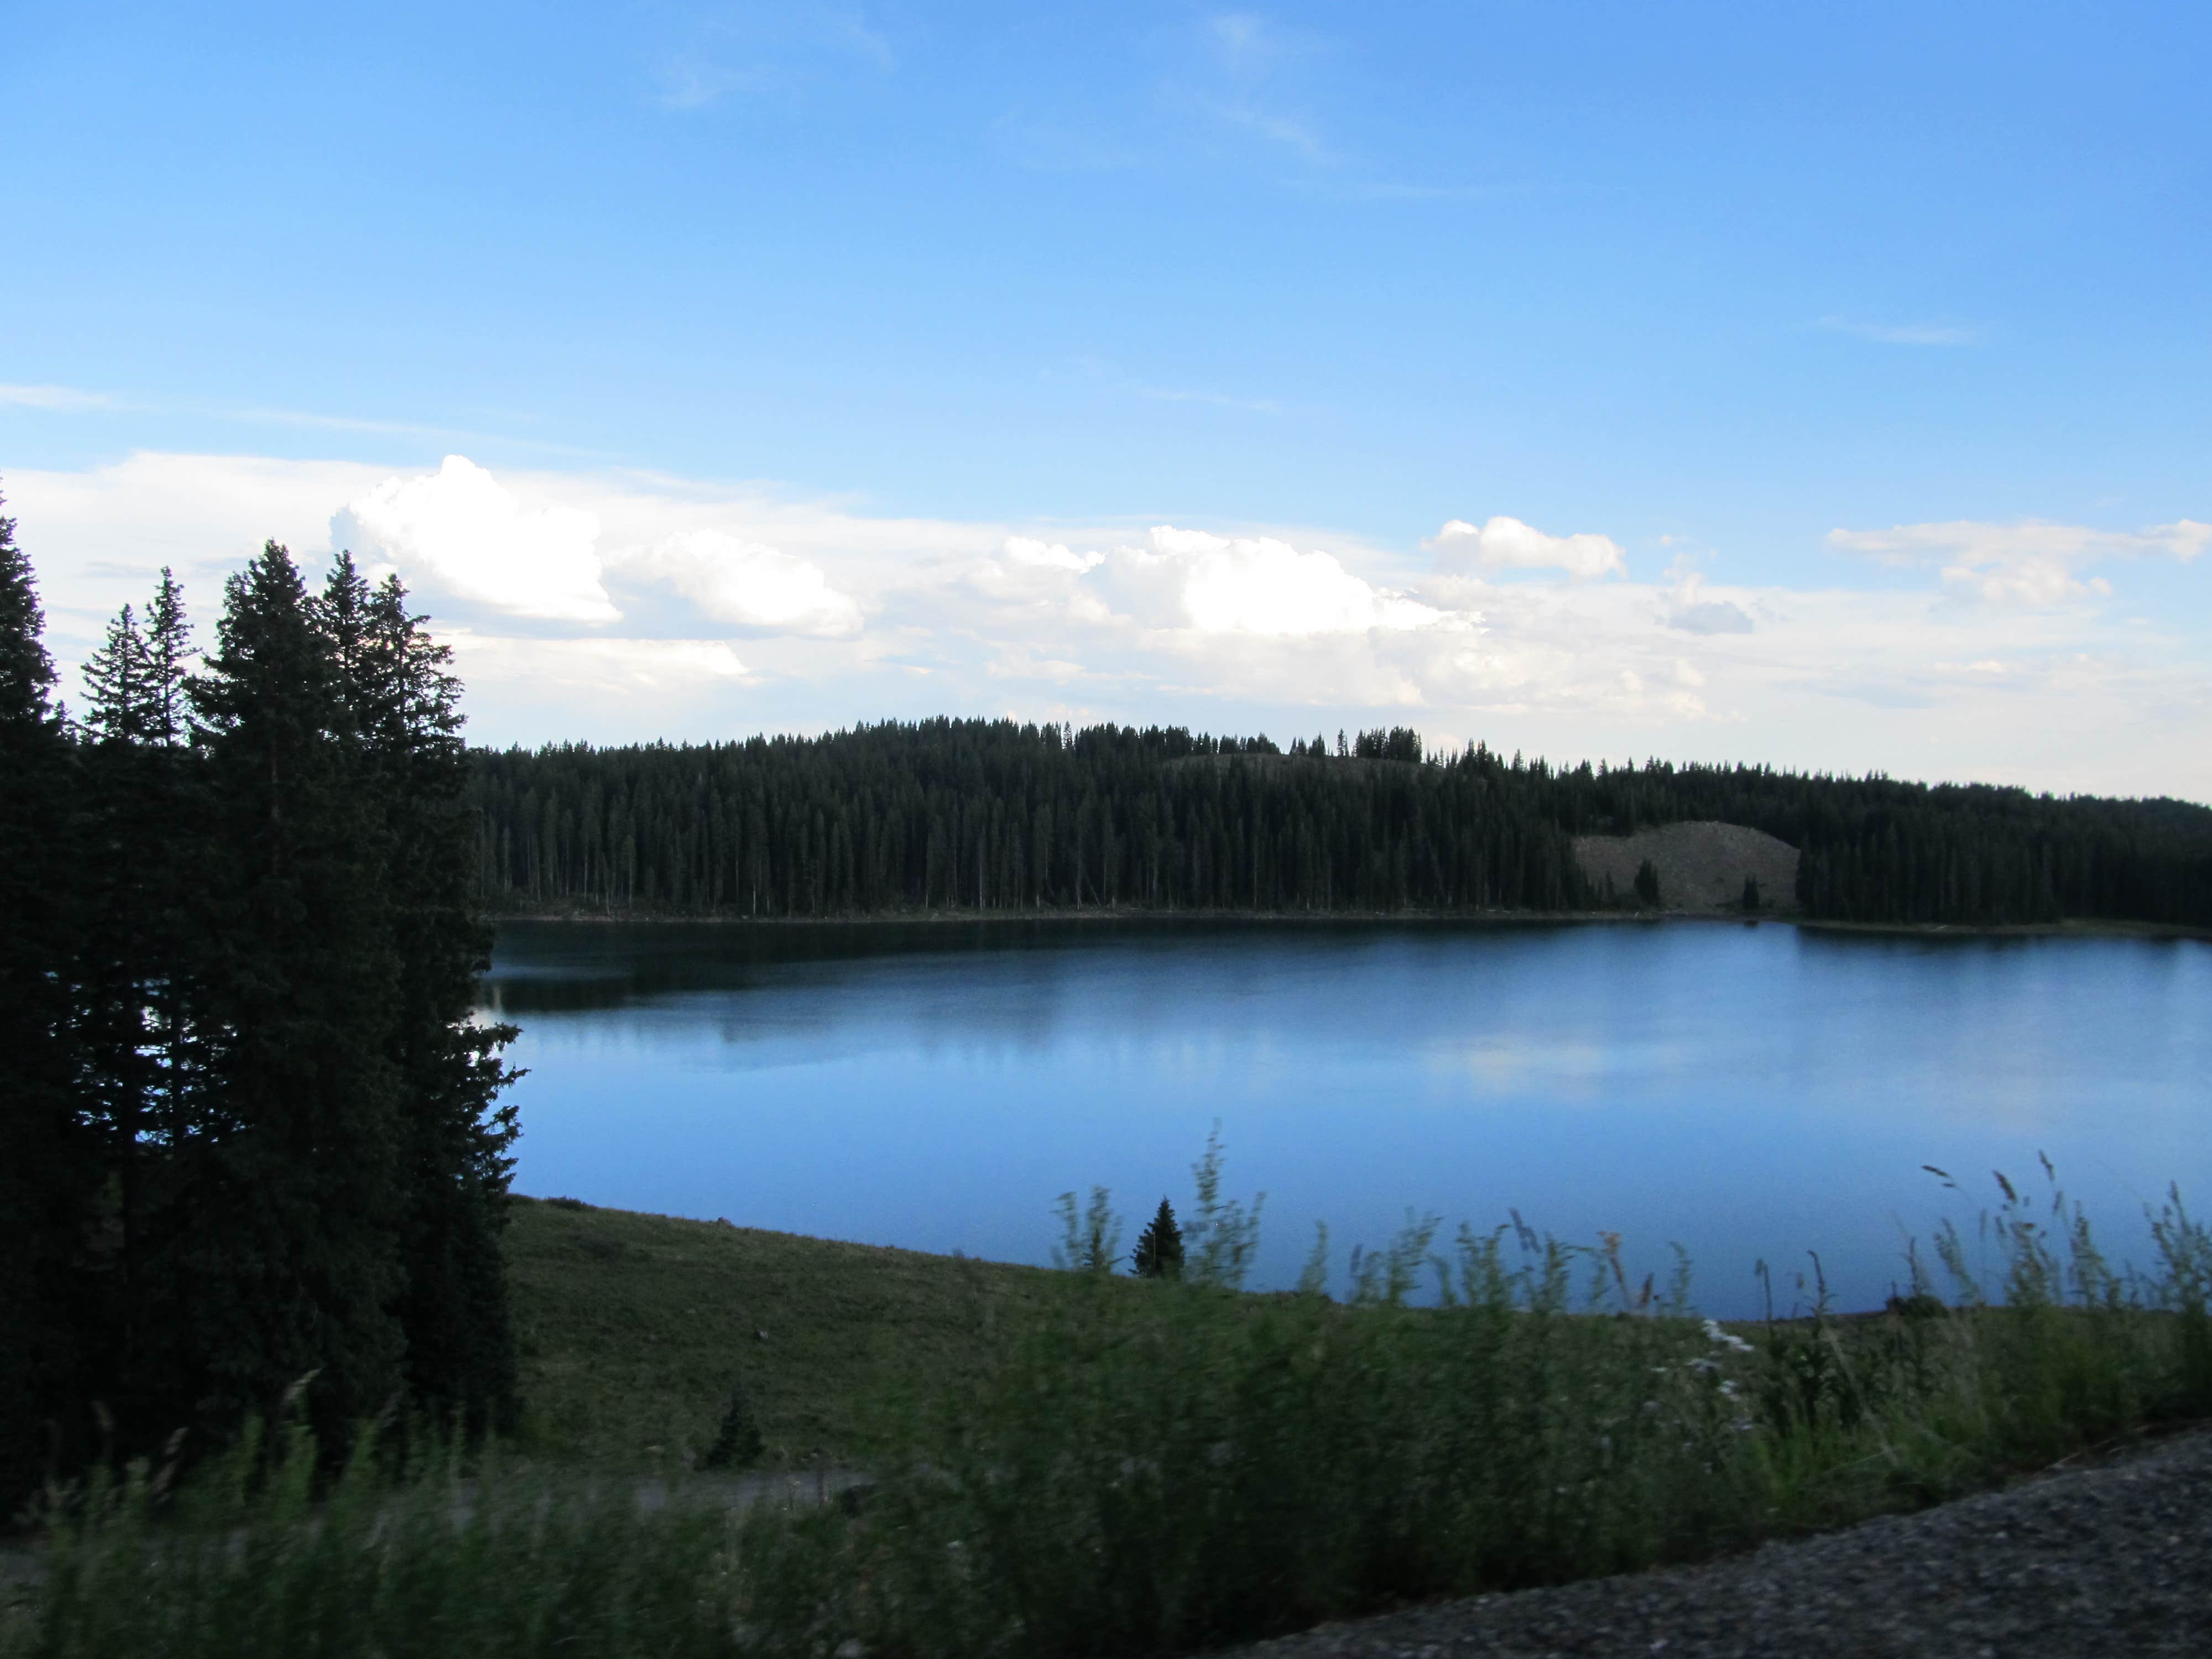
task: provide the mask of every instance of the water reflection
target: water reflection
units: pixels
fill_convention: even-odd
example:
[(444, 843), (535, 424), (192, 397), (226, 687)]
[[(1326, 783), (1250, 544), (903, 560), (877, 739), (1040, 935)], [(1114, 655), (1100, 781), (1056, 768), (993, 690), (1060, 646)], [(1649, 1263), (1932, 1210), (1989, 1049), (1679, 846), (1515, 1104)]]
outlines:
[(2205, 1123), (2212, 949), (2193, 941), (1892, 939), (1713, 925), (1496, 927), (1085, 923), (824, 926), (522, 924), (502, 930), (485, 1006), (524, 1025), (522, 1190), (932, 1249), (1042, 1261), (1054, 1194), (1095, 1181), (1114, 1186), (1135, 1224), (1164, 1192), (1181, 1204), (1209, 1122), (1224, 1121), (1233, 1186), (1269, 1191), (1261, 1274), (1288, 1283), (1321, 1219), (1341, 1245), (1380, 1240), (1412, 1206), (1488, 1227), (1512, 1206), (1572, 1240), (1617, 1228), (1657, 1267), (1673, 1238), (1698, 1258), (1700, 1300), (1717, 1312), (1749, 1311), (1753, 1261), (1794, 1262), (1817, 1248), (1847, 1300), (1877, 1301), (1894, 1277), (1905, 1232), (1925, 1233), (1942, 1208), (1922, 1164), (2021, 1174), (2046, 1149), (2124, 1254), (2144, 1251), (2138, 1204), (2172, 1180), (2212, 1187)]

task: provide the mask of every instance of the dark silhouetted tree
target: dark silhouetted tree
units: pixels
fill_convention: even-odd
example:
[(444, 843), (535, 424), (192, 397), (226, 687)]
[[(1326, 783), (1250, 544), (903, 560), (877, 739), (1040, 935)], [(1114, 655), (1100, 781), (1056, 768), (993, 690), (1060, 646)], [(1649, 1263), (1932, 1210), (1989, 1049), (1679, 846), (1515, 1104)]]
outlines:
[(92, 1369), (126, 1440), (161, 1431), (161, 1419), (181, 1410), (175, 1380), (196, 1374), (182, 1327), (174, 1244), (190, 1231), (188, 1189), (178, 1182), (193, 1143), (200, 1072), (195, 1035), (193, 951), (206, 871), (195, 757), (186, 749), (182, 689), (191, 643), (180, 591), (166, 568), (142, 627), (126, 605), (86, 666), (87, 714), (80, 726), (76, 842), (80, 855), (73, 972), (80, 1043), (80, 1119), (96, 1137), (115, 1208), (103, 1262), (100, 1354)]
[(398, 1243), (404, 1223), (402, 1088), (389, 1040), (400, 994), (390, 922), (392, 844), (352, 699), (361, 648), (357, 617), (334, 617), (311, 599), (286, 550), (273, 543), (228, 584), (216, 650), (189, 687), (206, 759), (214, 872), (205, 961), (212, 1088), (189, 1175), (198, 1218), (186, 1273), (199, 1395), (221, 1419), (274, 1406), (287, 1384), (313, 1371), (308, 1416), (327, 1437), (398, 1395), (404, 1375), (404, 1334), (394, 1309), (404, 1283)]
[(1634, 890), (1639, 901), (1645, 905), (1655, 906), (1660, 902), (1660, 885), (1658, 874), (1653, 863), (1648, 859), (1640, 861), (1634, 880)]
[(732, 1382), (714, 1438), (698, 1455), (698, 1468), (709, 1471), (748, 1468), (758, 1461), (766, 1446), (747, 1389), (741, 1379)]
[(69, 841), (73, 761), (62, 717), (51, 699), (56, 675), (43, 641), (44, 619), (29, 560), (15, 541), (15, 521), (0, 516), (0, 1505), (5, 1514), (40, 1474), (64, 1412), (82, 1393), (82, 1360), (76, 1317), (94, 1290), (84, 1261), (100, 1178), (96, 1146), (80, 1125), (75, 1093), (75, 1042), (67, 969), (75, 920), (70, 902), (75, 867)]
[(1182, 1233), (1169, 1201), (1164, 1196), (1155, 1215), (1140, 1233), (1133, 1257), (1133, 1269), (1140, 1278), (1180, 1279), (1184, 1255)]
[(325, 623), (344, 665), (342, 695), (362, 745), (370, 793), (380, 805), (390, 855), (386, 886), (398, 994), (385, 1050), (400, 1087), (403, 1287), (398, 1310), (406, 1343), (409, 1389), (418, 1403), (471, 1431), (512, 1425), (516, 1364), (501, 1248), (516, 1114), (498, 1097), (514, 1074), (497, 1057), (516, 1028), (473, 1019), (476, 978), (488, 963), (493, 937), (476, 900), (476, 825), (450, 650), (432, 640), (395, 576), (370, 592), (343, 554), (324, 592)]

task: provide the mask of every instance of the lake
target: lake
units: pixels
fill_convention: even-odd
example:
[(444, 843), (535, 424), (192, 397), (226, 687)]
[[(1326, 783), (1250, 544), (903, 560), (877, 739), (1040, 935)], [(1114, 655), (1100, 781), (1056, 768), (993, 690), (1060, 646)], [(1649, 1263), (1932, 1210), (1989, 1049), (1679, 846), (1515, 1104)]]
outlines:
[[(1664, 1274), (1675, 1242), (1692, 1255), (1698, 1305), (1726, 1317), (1759, 1310), (1754, 1262), (1770, 1262), (1780, 1304), (1817, 1253), (1841, 1306), (1875, 1305), (1904, 1275), (1903, 1243), (1950, 1215), (1966, 1228), (1996, 1193), (1992, 1169), (2044, 1193), (2043, 1152), (2117, 1255), (2148, 1260), (2141, 1207), (2176, 1180), (2199, 1210), (2212, 1209), (2212, 945), (2160, 939), (1887, 937), (1723, 923), (1538, 925), (1043, 921), (804, 925), (516, 923), (501, 927), (483, 1006), (521, 1025), (518, 1191), (784, 1231), (1018, 1261), (1049, 1261), (1058, 1194), (1106, 1184), (1127, 1221), (1125, 1249), (1164, 1194), (1186, 1211), (1194, 1161), (1219, 1121), (1229, 1194), (1267, 1194), (1256, 1285), (1290, 1285), (1325, 1221), (1340, 1284), (1351, 1246), (1382, 1244), (1413, 1209), (1489, 1229), (1516, 1208), (1532, 1225), (1580, 1244), (1616, 1231), (1632, 1267)], [(1947, 1192), (1924, 1164), (1952, 1171), (1964, 1192)]]

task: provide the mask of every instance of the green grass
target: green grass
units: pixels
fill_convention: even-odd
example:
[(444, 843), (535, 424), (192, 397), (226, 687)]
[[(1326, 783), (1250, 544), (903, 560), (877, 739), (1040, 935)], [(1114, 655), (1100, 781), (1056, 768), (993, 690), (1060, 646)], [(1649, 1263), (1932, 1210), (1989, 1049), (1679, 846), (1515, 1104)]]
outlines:
[[(151, 1655), (511, 1656), (1077, 1656), (1186, 1651), (1427, 1596), (1516, 1587), (1688, 1559), (1942, 1499), (2090, 1447), (2212, 1413), (2212, 1234), (2172, 1204), (2156, 1222), (2160, 1259), (2141, 1276), (2112, 1272), (2077, 1211), (2006, 1195), (1974, 1232), (1938, 1231), (1935, 1279), (1890, 1313), (1721, 1328), (1632, 1290), (1614, 1256), (1505, 1229), (1435, 1251), (1432, 1222), (1361, 1260), (1350, 1299), (1238, 1292), (1253, 1218), (1206, 1187), (1183, 1284), (1003, 1267), (544, 1203), (521, 1206), (513, 1244), (536, 1416), (521, 1468), (507, 1454), (389, 1483), (366, 1464), (318, 1495), (304, 1448), (258, 1490), (249, 1447), (167, 1496), (149, 1470), (79, 1495), (56, 1512), (47, 1589), (0, 1627), (0, 1659)], [(731, 1514), (713, 1483), (683, 1484), (666, 1509), (641, 1513), (627, 1469), (672, 1469), (709, 1437), (733, 1372), (752, 1389), (773, 1457), (799, 1462), (818, 1448), (871, 1469), (877, 1486), (853, 1510), (769, 1503)], [(1085, 1256), (1097, 1209), (1066, 1208), (1065, 1258)], [(1411, 1306), (1416, 1280), (1434, 1277), (1445, 1305)]]
[(1035, 1307), (1051, 1286), (1047, 1270), (525, 1198), (515, 1203), (507, 1243), (526, 1413), (520, 1449), (559, 1463), (641, 1470), (677, 1468), (711, 1441), (734, 1382), (750, 1395), (772, 1462), (849, 1462), (860, 1453), (872, 1406), (888, 1372), (972, 1377), (994, 1326)]

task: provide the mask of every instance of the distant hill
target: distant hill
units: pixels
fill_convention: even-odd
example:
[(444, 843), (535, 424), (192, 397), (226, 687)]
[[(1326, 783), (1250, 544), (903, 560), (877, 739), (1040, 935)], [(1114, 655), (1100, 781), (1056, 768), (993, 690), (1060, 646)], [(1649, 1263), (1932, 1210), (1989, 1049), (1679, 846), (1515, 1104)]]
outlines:
[(1800, 855), (1798, 849), (1763, 831), (1717, 821), (1671, 823), (1644, 829), (1626, 836), (1579, 836), (1573, 839), (1574, 854), (1586, 879), (1601, 892), (1631, 895), (1640, 866), (1647, 860), (1654, 866), (1659, 883), (1659, 906), (1665, 909), (1719, 912), (1741, 909), (1747, 878), (1756, 883), (1762, 908), (1792, 914), (1799, 908), (1796, 887)]

